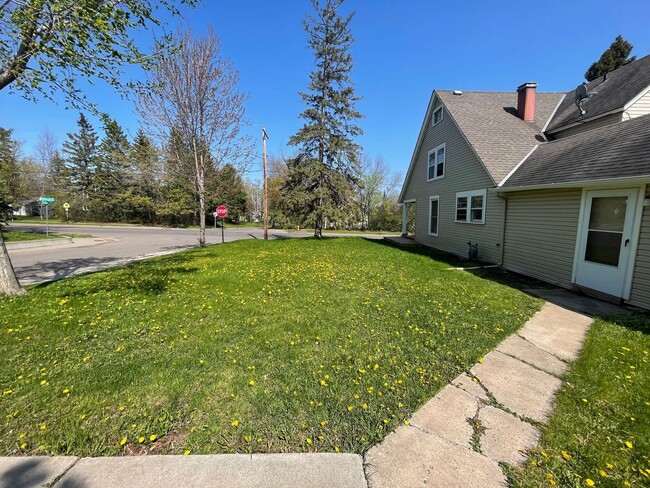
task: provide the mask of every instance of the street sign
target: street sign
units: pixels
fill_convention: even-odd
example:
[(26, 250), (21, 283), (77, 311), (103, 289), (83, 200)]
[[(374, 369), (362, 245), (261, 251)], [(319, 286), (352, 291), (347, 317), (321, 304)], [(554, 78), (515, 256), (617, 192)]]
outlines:
[(40, 197), (39, 199), (42, 204), (47, 205), (54, 202), (56, 200), (52, 197)]
[(70, 208), (70, 204), (66, 202), (66, 203), (63, 204), (63, 207), (65, 210), (69, 210)]
[(228, 211), (226, 207), (222, 205), (218, 207), (217, 206), (216, 212), (218, 217), (223, 218), (227, 216), (228, 215)]

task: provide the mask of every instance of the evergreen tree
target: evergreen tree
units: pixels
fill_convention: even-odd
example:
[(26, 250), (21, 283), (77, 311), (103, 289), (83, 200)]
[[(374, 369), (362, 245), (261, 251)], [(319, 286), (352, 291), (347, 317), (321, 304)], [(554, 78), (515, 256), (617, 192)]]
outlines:
[(98, 148), (97, 165), (93, 182), (93, 190), (91, 200), (91, 206), (93, 210), (93, 217), (101, 221), (123, 221), (123, 198), (130, 184), (130, 170), (129, 166), (130, 144), (121, 126), (114, 120), (108, 119), (105, 123), (104, 128), (105, 134)]
[(10, 206), (18, 200), (20, 191), (19, 155), (20, 149), (20, 144), (12, 136), (13, 130), (0, 128), (0, 222), (4, 221), (10, 217)]
[(363, 116), (355, 109), (356, 98), (350, 75), (352, 64), (350, 49), (353, 39), (349, 26), (353, 14), (342, 18), (337, 11), (344, 0), (325, 0), (325, 5), (321, 6), (318, 0), (311, 0), (317, 15), (308, 17), (303, 26), (309, 35), (308, 45), (313, 51), (316, 61), (316, 68), (310, 75), (309, 92), (300, 94), (307, 107), (300, 116), (307, 122), (288, 142), (300, 148), (300, 155), (288, 162), (288, 176), (284, 189), (289, 209), (305, 223), (313, 224), (315, 237), (321, 237), (323, 228), (328, 221), (341, 221), (341, 209), (352, 200), (353, 188), (358, 184), (360, 147), (352, 140), (363, 133), (354, 122)]
[(217, 182), (214, 194), (217, 205), (225, 205), (228, 210), (228, 219), (233, 222), (238, 222), (245, 215), (246, 211), (247, 195), (243, 180), (234, 166), (230, 164), (227, 164), (217, 171)]
[(625, 40), (619, 35), (606, 51), (604, 51), (599, 60), (593, 63), (584, 75), (587, 81), (591, 81), (626, 64), (635, 60), (636, 56), (628, 58), (633, 48), (632, 44)]
[(160, 191), (159, 162), (157, 149), (146, 135), (143, 130), (139, 129), (131, 146), (131, 151), (129, 157), (132, 174), (131, 185), (123, 195), (123, 206), (125, 218), (130, 222), (147, 223), (154, 223), (156, 219), (156, 207)]
[(67, 133), (68, 140), (63, 145), (63, 151), (66, 156), (66, 167), (69, 187), (72, 191), (71, 200), (73, 200), (71, 212), (77, 218), (85, 218), (87, 213), (90, 209), (90, 195), (93, 189), (93, 182), (97, 165), (98, 153), (97, 142), (98, 136), (90, 123), (82, 113), (77, 122), (79, 129), (78, 133)]

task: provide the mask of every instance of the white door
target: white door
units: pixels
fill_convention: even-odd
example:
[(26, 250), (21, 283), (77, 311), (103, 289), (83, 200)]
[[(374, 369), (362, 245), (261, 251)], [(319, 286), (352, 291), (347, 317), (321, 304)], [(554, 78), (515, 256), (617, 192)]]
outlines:
[(576, 284), (580, 285), (618, 297), (623, 297), (624, 293), (631, 250), (635, 211), (638, 193), (638, 189), (622, 189), (618, 190), (609, 190), (587, 191), (582, 224), (580, 231), (579, 246), (577, 255)]

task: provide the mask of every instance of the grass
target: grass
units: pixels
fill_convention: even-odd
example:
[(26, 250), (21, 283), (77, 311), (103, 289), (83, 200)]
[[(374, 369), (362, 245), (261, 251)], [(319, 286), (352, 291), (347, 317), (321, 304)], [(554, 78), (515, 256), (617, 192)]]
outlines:
[(36, 240), (49, 239), (65, 237), (81, 238), (84, 237), (93, 237), (85, 234), (74, 234), (66, 233), (65, 235), (52, 233), (51, 231), (49, 237), (43, 232), (28, 232), (15, 230), (3, 229), (2, 232), (3, 239), (7, 242), (16, 242)]
[(4, 417), (0, 430), (0, 455), (39, 454), (112, 455), (150, 453), (308, 452), (342, 451), (361, 453), (380, 440), (458, 374), (466, 370), (521, 325), (539, 308), (541, 301), (506, 286), (464, 272), (445, 269), (453, 263), (433, 259), (426, 251), (401, 249), (357, 238), (327, 239), (248, 240), (175, 254), (107, 271), (34, 287), (26, 296), (0, 299), (0, 355), (2, 359), (0, 409)]
[(2, 229), (2, 235), (5, 242), (14, 242), (36, 240), (60, 237), (55, 235), (46, 236), (45, 233), (39, 233), (27, 232), (14, 230)]
[(510, 470), (510, 482), (513, 487), (559, 486), (564, 487), (599, 486), (607, 487), (650, 486), (650, 317), (642, 314), (597, 319), (591, 328), (581, 356), (566, 378), (566, 383), (559, 393), (549, 424), (544, 429), (540, 445), (530, 453), (529, 462), (522, 468)]

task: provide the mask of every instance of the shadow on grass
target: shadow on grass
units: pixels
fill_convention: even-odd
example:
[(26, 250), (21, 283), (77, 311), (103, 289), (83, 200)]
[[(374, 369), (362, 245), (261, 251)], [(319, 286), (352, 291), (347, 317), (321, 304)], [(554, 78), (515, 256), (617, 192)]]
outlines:
[[(20, 277), (46, 271), (54, 274), (44, 277), (52, 281), (35, 285), (33, 289), (45, 288), (64, 278), (81, 275), (93, 278), (86, 283), (76, 281), (69, 286), (65, 286), (61, 291), (62, 296), (69, 295), (83, 295), (105, 291), (120, 290), (129, 290), (133, 292), (157, 295), (162, 293), (179, 280), (175, 276), (189, 274), (198, 271), (198, 267), (186, 264), (192, 260), (191, 255), (179, 255), (175, 255), (159, 257), (156, 261), (141, 261), (126, 263), (114, 258), (89, 258), (64, 260), (56, 263), (39, 264), (25, 268), (21, 268)], [(116, 266), (122, 266), (99, 277), (94, 275)]]
[(613, 322), (632, 331), (637, 331), (642, 333), (645, 335), (650, 335), (650, 312), (644, 311), (636, 311), (632, 313), (602, 316), (602, 319)]
[(488, 263), (482, 263), (462, 258), (450, 253), (425, 246), (417, 244), (406, 246), (401, 246), (386, 240), (367, 237), (361, 237), (365, 240), (374, 244), (391, 248), (407, 253), (425, 257), (446, 264), (450, 267), (472, 267), (485, 265)]

